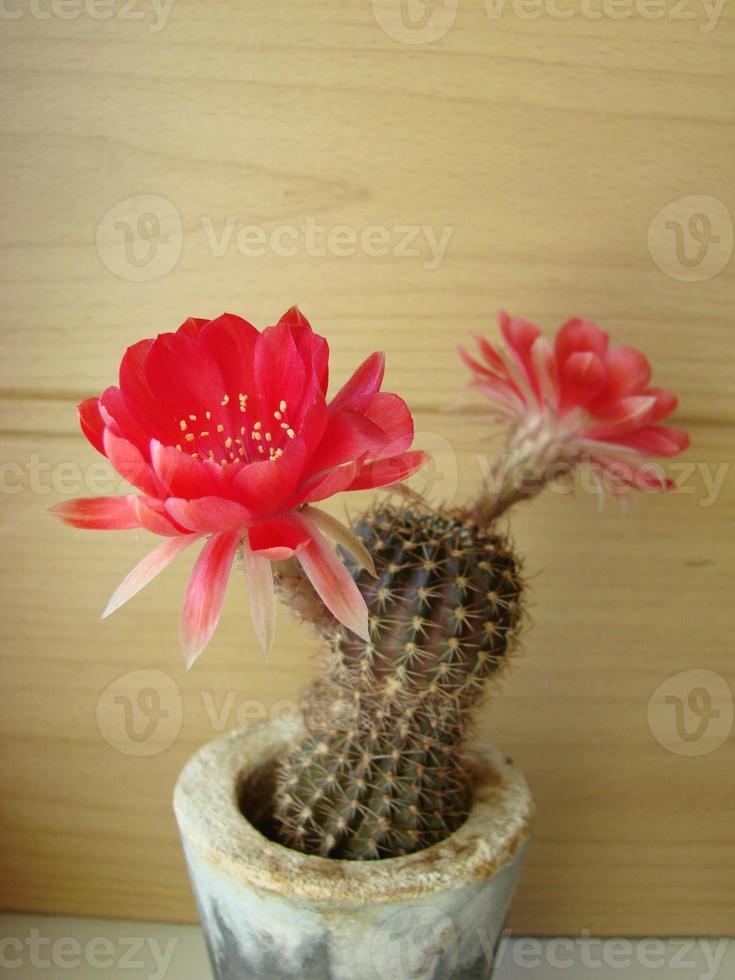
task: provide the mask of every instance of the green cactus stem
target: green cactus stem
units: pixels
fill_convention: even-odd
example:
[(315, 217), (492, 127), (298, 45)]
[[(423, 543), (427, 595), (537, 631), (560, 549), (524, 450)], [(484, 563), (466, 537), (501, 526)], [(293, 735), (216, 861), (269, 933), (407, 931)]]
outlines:
[[(283, 843), (305, 852), (350, 859), (370, 859), (411, 853), (444, 839), (465, 820), (472, 800), (462, 746), (470, 712), (483, 692), (486, 680), (502, 667), (513, 644), (521, 612), (519, 565), (505, 536), (456, 511), (438, 511), (414, 505), (377, 507), (354, 528), (375, 561), (377, 579), (364, 570), (351, 569), (370, 611), (370, 644), (324, 619), (316, 624), (328, 642), (328, 674), (307, 694), (304, 709), (309, 734), (280, 765), (275, 812)], [(278, 581), (282, 592), (300, 591), (286, 570)], [(302, 594), (299, 613), (309, 619)]]

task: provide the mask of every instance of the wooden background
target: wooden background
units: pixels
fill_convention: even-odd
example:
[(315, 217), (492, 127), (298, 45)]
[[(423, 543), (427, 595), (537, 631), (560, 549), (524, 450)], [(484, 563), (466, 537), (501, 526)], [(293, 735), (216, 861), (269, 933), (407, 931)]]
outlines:
[[(532, 783), (540, 811), (534, 844), (510, 926), (528, 933), (724, 934), (735, 923), (733, 739), (716, 736), (732, 710), (733, 478), (733, 263), (726, 264), (733, 195), (733, 13), (727, 6), (712, 31), (694, 0), (680, 16), (664, 1), (661, 19), (612, 15), (556, 17), (548, 6), (530, 20), (508, 8), (493, 20), (479, 0), (461, 0), (452, 29), (423, 44), (395, 16), (382, 31), (367, 0), (327, 3), (176, 1), (162, 30), (147, 0), (137, 0), (134, 20), (113, 0), (111, 19), (36, 15), (20, 1), (0, 21), (2, 352), (0, 367), (2, 605), (0, 627), (2, 908), (183, 921), (195, 917), (169, 804), (177, 771), (194, 748), (241, 718), (280, 712), (316, 670), (308, 640), (284, 617), (270, 662), (263, 663), (248, 626), (244, 583), (232, 580), (221, 627), (203, 659), (185, 675), (177, 644), (177, 617), (190, 560), (185, 557), (110, 621), (97, 618), (112, 589), (152, 543), (142, 534), (83, 534), (53, 523), (44, 510), (60, 498), (103, 490), (105, 471), (77, 430), (74, 403), (113, 382), (124, 346), (197, 315), (237, 312), (264, 326), (296, 302), (332, 343), (335, 383), (372, 349), (388, 350), (388, 386), (405, 394), (416, 413), (419, 444), (437, 453), (427, 492), (460, 501), (480, 483), (480, 455), (492, 449), (487, 428), (469, 402), (456, 403), (464, 376), (453, 349), (474, 330), (493, 332), (500, 306), (552, 328), (570, 315), (586, 315), (651, 354), (658, 380), (681, 394), (677, 421), (692, 431), (686, 492), (640, 497), (630, 509), (551, 494), (515, 514), (512, 524), (530, 576), (533, 624), (512, 674), (484, 711), (481, 728), (518, 761)], [(334, 240), (323, 256), (301, 239), (294, 254), (243, 255), (235, 236), (243, 225), (300, 227), (306, 219), (326, 228), (386, 228), (391, 255), (343, 254)], [(714, 731), (679, 755), (673, 710), (648, 716), (648, 700), (666, 679), (689, 669), (716, 672)], [(670, 202), (695, 195), (676, 215), (688, 235), (688, 217), (705, 211), (714, 236), (703, 264), (681, 265), (664, 214), (648, 247), (649, 223)], [(404, 225), (453, 229), (446, 253), (437, 265), (428, 254), (394, 254)], [(146, 692), (151, 688), (168, 714), (145, 742)], [(720, 467), (725, 479), (713, 503), (704, 481)], [(122, 697), (139, 710), (126, 730)]]

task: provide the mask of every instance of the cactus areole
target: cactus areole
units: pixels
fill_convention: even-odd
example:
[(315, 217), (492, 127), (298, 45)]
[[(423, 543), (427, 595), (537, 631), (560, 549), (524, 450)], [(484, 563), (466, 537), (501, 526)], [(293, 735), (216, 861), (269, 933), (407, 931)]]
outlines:
[[(506, 427), (505, 447), (476, 498), (463, 506), (434, 507), (402, 485), (427, 459), (413, 448), (413, 418), (400, 396), (382, 391), (384, 356), (371, 354), (332, 399), (328, 400), (329, 347), (295, 308), (262, 333), (238, 316), (188, 320), (176, 331), (134, 344), (122, 358), (119, 385), (79, 405), (81, 427), (91, 443), (137, 491), (120, 496), (67, 501), (52, 509), (67, 524), (88, 529), (146, 529), (164, 539), (123, 581), (104, 613), (113, 612), (191, 545), (203, 543), (184, 601), (180, 640), (189, 667), (214, 635), (231, 569), (237, 558), (247, 583), (255, 632), (265, 654), (273, 641), (276, 594), (316, 630), (325, 653), (325, 670), (304, 697), (304, 729), (274, 762), (269, 821), (277, 840), (296, 852), (355, 861), (407, 856), (445, 840), (466, 822), (474, 801), (466, 744), (468, 725), (488, 680), (502, 670), (517, 640), (524, 605), (520, 566), (507, 533), (506, 511), (582, 465), (592, 473), (596, 486), (620, 497), (632, 489), (665, 490), (670, 485), (653, 456), (671, 456), (688, 446), (686, 432), (661, 424), (677, 405), (671, 391), (651, 386), (648, 360), (634, 348), (610, 346), (607, 334), (586, 320), (569, 320), (550, 342), (532, 323), (500, 315), (501, 346), (479, 337), (480, 360), (461, 350), (475, 387), (490, 403), (489, 420)], [(349, 528), (317, 506), (336, 493), (388, 487), (401, 491), (379, 500)]]

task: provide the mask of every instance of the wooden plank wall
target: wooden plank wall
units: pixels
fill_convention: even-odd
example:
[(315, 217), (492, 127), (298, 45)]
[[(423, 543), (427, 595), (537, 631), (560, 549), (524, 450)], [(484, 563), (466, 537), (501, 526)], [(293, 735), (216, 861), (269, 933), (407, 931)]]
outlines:
[[(178, 0), (158, 15), (148, 0), (129, 5), (53, 7), (17, 1), (0, 18), (2, 356), (0, 362), (2, 608), (0, 631), (2, 908), (187, 921), (195, 918), (169, 804), (177, 771), (194, 748), (242, 718), (280, 712), (317, 669), (309, 639), (284, 616), (273, 656), (264, 664), (250, 634), (243, 582), (232, 582), (222, 624), (204, 659), (186, 676), (179, 658), (176, 620), (190, 561), (183, 560), (108, 622), (97, 618), (113, 588), (151, 542), (135, 534), (88, 535), (59, 526), (43, 513), (57, 499), (104, 489), (106, 473), (77, 431), (74, 404), (112, 382), (123, 347), (194, 315), (240, 312), (263, 326), (295, 302), (332, 341), (335, 382), (372, 349), (388, 350), (388, 384), (415, 408), (419, 443), (437, 453), (428, 492), (458, 501), (480, 483), (479, 455), (493, 448), (484, 419), (455, 397), (465, 378), (453, 349), (475, 329), (495, 333), (495, 311), (502, 306), (552, 329), (570, 314), (586, 315), (651, 354), (658, 380), (681, 394), (678, 421), (693, 434), (681, 489), (665, 498), (642, 495), (630, 509), (551, 494), (514, 516), (513, 528), (530, 577), (533, 623), (514, 671), (484, 711), (480, 728), (518, 761), (533, 785), (540, 809), (535, 841), (510, 926), (529, 933), (723, 934), (735, 921), (732, 703), (733, 479), (733, 262), (733, 11), (639, 3), (484, 5), (478, 0), (427, 8), (410, 0), (405, 23), (392, 0), (299, 3)], [(168, 714), (147, 742), (128, 737), (118, 696), (135, 699), (150, 687)], [(349, 255), (350, 239), (373, 225), (381, 229)], [(668, 696), (681, 699), (685, 729), (678, 728)], [(440, 258), (428, 244), (447, 230), (450, 238)], [(147, 703), (144, 699), (130, 731), (142, 731)]]

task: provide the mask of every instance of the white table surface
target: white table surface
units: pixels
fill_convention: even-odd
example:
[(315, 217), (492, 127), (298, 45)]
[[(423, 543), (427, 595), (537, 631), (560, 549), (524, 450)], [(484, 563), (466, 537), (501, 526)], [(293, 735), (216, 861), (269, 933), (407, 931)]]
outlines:
[[(201, 931), (195, 926), (0, 913), (0, 975), (21, 980), (203, 980), (210, 980), (212, 976)], [(536, 980), (577, 980), (582, 977), (597, 980), (735, 980), (735, 940), (699, 939), (599, 939), (587, 936), (549, 939), (510, 936), (501, 943), (494, 980)]]

